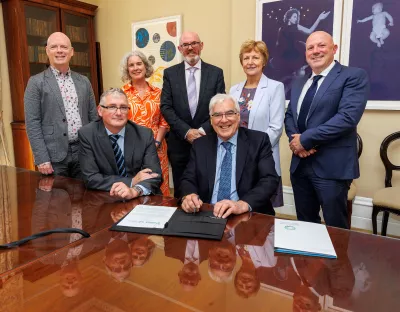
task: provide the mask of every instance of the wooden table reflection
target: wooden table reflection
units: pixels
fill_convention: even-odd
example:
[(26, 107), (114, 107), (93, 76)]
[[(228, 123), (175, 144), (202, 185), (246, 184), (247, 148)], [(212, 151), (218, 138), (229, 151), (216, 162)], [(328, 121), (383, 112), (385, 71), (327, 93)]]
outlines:
[[(21, 172), (29, 177), (30, 181), (19, 184), (26, 192), (34, 190), (36, 197), (30, 207), (26, 199), (24, 208), (16, 206), (23, 217), (18, 218), (18, 235), (57, 225), (70, 226), (72, 211), (77, 207), (82, 209), (82, 227), (94, 235), (90, 238), (73, 241), (70, 237), (50, 237), (17, 250), (19, 257), (11, 269), (4, 270), (0, 276), (0, 311), (227, 311), (396, 311), (400, 302), (398, 298), (400, 270), (399, 240), (364, 234), (333, 228), (328, 229), (338, 256), (338, 260), (286, 255), (275, 253), (273, 247), (274, 238), (273, 217), (257, 214), (245, 214), (229, 218), (222, 241), (212, 241), (108, 231), (108, 227), (140, 203), (168, 206), (176, 206), (176, 199), (157, 196), (145, 197), (124, 203), (117, 202), (104, 193), (82, 190), (80, 182), (55, 178), (51, 192), (38, 195), (38, 181), (31, 173)], [(46, 204), (38, 203), (43, 197), (47, 197)], [(64, 203), (71, 200), (71, 208)], [(16, 170), (12, 173), (18, 176), (20, 172)], [(210, 205), (205, 205), (205, 209), (211, 209)], [(23, 210), (30, 208), (30, 213)]]

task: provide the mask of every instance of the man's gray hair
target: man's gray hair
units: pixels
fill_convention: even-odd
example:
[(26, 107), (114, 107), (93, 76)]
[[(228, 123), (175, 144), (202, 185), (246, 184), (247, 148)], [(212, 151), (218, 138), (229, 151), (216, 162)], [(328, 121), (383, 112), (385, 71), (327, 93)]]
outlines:
[(99, 105), (103, 105), (103, 107), (106, 103), (106, 98), (108, 95), (124, 97), (125, 98), (127, 103), (128, 103), (128, 99), (126, 95), (122, 89), (118, 88), (112, 88), (104, 92), (103, 93), (100, 98), (100, 102)]
[(238, 112), (240, 111), (240, 107), (236, 99), (230, 95), (228, 94), (217, 94), (211, 98), (209, 106), (209, 113), (211, 114), (212, 111), (215, 105), (223, 102), (227, 100), (229, 100), (233, 102), (235, 106), (236, 112)]
[(131, 78), (128, 71), (128, 62), (129, 58), (133, 56), (137, 56), (140, 58), (144, 65), (146, 70), (145, 78), (149, 78), (153, 73), (154, 71), (153, 67), (150, 63), (146, 56), (140, 51), (134, 51), (126, 53), (121, 61), (120, 67), (121, 73), (121, 79), (123, 83), (126, 83), (131, 82)]

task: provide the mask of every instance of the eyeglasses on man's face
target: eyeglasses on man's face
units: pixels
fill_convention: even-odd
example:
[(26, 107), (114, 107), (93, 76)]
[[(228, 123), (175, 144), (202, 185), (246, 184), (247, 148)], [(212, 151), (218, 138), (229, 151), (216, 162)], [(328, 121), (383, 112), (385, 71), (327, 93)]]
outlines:
[(229, 111), (224, 113), (217, 112), (211, 115), (211, 119), (212, 118), (217, 121), (222, 120), (223, 116), (227, 117), (225, 118), (231, 120), (235, 118), (238, 113), (232, 110)]
[(119, 107), (115, 106), (111, 105), (113, 106), (109, 106), (99, 105), (103, 108), (104, 108), (113, 113), (116, 113), (118, 109), (119, 109), (121, 113), (126, 114), (130, 109), (130, 107), (128, 106), (123, 106)]
[(185, 43), (181, 44), (181, 46), (183, 49), (187, 49), (191, 46), (193, 48), (197, 48), (200, 44), (202, 42), (194, 41), (190, 43)]

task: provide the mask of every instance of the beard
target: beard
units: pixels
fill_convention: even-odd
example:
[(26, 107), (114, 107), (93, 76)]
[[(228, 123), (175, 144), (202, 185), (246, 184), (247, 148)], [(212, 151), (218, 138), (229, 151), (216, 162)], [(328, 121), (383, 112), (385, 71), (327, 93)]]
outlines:
[(185, 61), (192, 66), (193, 66), (200, 60), (200, 56), (198, 55), (194, 55), (196, 56), (188, 56), (184, 57)]

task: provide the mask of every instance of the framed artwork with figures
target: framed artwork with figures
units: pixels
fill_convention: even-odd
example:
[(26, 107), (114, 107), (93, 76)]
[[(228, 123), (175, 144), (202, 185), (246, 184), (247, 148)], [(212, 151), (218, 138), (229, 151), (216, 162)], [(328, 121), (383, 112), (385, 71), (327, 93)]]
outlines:
[(400, 1), (386, 0), (346, 0), (344, 8), (341, 59), (343, 64), (365, 69), (369, 75), (370, 83), (370, 94), (366, 109), (385, 110), (400, 110), (400, 95), (398, 88), (400, 77), (400, 55), (398, 52), (400, 48), (400, 30), (398, 17), (400, 17)]
[[(289, 99), (292, 83), (297, 77), (307, 75), (311, 73), (305, 59), (305, 43), (308, 35), (315, 31), (320, 30), (325, 31), (332, 34), (335, 42), (339, 42), (341, 24), (342, 0), (257, 0), (256, 13), (256, 39), (264, 41), (268, 47), (269, 53), (268, 65), (264, 69), (264, 73), (270, 78), (284, 83), (285, 89), (286, 99)], [(338, 52), (335, 59), (339, 58)]]
[(163, 73), (166, 68), (181, 62), (181, 55), (178, 50), (179, 40), (181, 33), (181, 16), (179, 15), (132, 23), (132, 50), (134, 51), (139, 50), (144, 53), (154, 68), (154, 74), (147, 80), (153, 85), (162, 89), (163, 77)]

